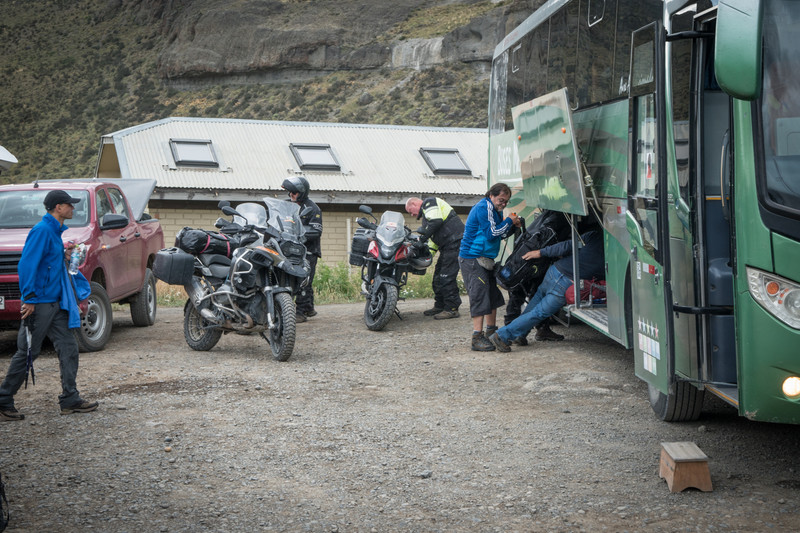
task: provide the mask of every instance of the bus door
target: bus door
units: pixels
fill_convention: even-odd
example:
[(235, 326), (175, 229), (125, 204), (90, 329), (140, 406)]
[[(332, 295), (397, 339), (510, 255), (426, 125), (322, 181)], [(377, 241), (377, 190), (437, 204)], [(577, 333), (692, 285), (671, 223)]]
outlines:
[[(696, 42), (697, 77), (695, 81), (699, 121), (697, 134), (698, 176), (697, 192), (698, 204), (696, 217), (699, 284), (700, 349), (702, 365), (703, 379), (709, 382), (718, 394), (724, 389), (726, 399), (735, 402), (737, 377), (733, 308), (734, 303), (733, 264), (731, 257), (731, 232), (730, 157), (732, 144), (730, 122), (730, 97), (718, 86), (714, 73), (714, 39), (708, 38)], [(716, 20), (710, 20), (697, 29), (712, 34)]]
[(666, 206), (664, 191), (665, 176), (664, 131), (664, 92), (656, 87), (664, 86), (660, 67), (663, 47), (658, 46), (663, 27), (656, 21), (634, 32), (632, 38), (630, 80), (629, 84), (630, 104), (631, 165), (627, 224), (631, 239), (631, 293), (635, 374), (651, 386), (651, 393), (667, 394), (672, 381), (670, 326), (666, 303), (670, 298), (665, 267), (668, 263), (667, 241), (664, 237), (666, 219), (664, 215)]

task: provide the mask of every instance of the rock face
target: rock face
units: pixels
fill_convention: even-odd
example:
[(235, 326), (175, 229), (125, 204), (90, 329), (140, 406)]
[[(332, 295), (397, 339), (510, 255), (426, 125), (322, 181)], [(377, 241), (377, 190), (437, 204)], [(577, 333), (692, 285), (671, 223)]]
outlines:
[[(225, 0), (178, 1), (162, 0), (160, 11), (168, 44), (159, 56), (158, 68), (160, 77), (177, 83), (218, 82), (220, 77), (257, 81), (300, 79), (339, 70), (370, 70), (387, 67), (420, 69), (447, 62), (477, 62), (490, 64), (495, 46), (508, 30), (531, 12), (524, 2), (514, 2), (510, 6), (464, 0), (433, 2), (429, 0), (354, 1), (344, 0), (303, 1), (293, 0), (241, 0), (233, 5)], [(416, 11), (434, 6), (485, 4), (482, 14), (470, 19), (466, 25), (431, 38), (398, 38), (396, 29)], [(154, 0), (147, 4), (154, 10)]]

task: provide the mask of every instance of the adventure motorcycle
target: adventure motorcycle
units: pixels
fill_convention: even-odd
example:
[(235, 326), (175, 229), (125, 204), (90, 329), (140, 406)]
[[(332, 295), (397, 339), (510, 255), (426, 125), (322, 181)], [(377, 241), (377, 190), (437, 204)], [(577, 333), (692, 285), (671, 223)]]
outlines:
[[(406, 285), (409, 272), (418, 275), (423, 275), (432, 262), (432, 256), (426, 243), (421, 241), (405, 225), (403, 216), (400, 212), (385, 211), (377, 225), (362, 217), (358, 218), (357, 223), (364, 229), (358, 229), (353, 238), (350, 257), (350, 265), (361, 266), (362, 292), (366, 297), (364, 321), (369, 330), (378, 331), (384, 328), (394, 313), (401, 318), (396, 306), (401, 288)], [(369, 206), (361, 205), (358, 210), (372, 217), (377, 222)]]
[(273, 357), (280, 361), (288, 360), (294, 348), (296, 332), (296, 312), (293, 296), (307, 284), (309, 270), (304, 243), (304, 231), (297, 204), (272, 198), (263, 198), (267, 208), (257, 203), (244, 203), (233, 209), (227, 201), (220, 202), (219, 206), (225, 215), (234, 217), (232, 223), (220, 217), (215, 225), (221, 230), (218, 236), (226, 236), (230, 241), (230, 259), (226, 253), (200, 253), (194, 256), (193, 274), (184, 287), (189, 297), (184, 310), (184, 332), (187, 343), (193, 350), (206, 351), (216, 345), (223, 333), (235, 332), (241, 334), (258, 333), (269, 342)]

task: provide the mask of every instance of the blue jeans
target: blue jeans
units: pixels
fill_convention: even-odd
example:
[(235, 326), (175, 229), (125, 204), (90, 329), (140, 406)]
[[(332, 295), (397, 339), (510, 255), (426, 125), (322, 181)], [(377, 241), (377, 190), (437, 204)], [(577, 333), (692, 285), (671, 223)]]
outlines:
[(572, 279), (564, 275), (554, 266), (550, 266), (541, 284), (521, 315), (515, 319), (508, 325), (498, 329), (497, 334), (506, 344), (519, 337), (528, 335), (533, 328), (557, 312), (566, 303), (565, 294), (566, 290), (572, 283)]

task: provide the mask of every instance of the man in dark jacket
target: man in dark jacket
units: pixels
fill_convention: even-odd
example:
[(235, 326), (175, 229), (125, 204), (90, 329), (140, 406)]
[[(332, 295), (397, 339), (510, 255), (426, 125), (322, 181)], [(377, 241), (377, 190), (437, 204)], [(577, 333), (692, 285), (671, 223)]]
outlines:
[[(522, 314), (509, 324), (497, 330), (488, 338), (500, 352), (509, 352), (512, 340), (528, 334), (531, 329), (557, 312), (566, 303), (565, 292), (573, 284), (572, 240), (567, 240), (537, 250), (533, 250), (522, 256), (527, 260), (543, 257), (561, 257), (549, 267), (545, 276), (536, 293)], [(580, 276), (584, 279), (605, 279), (603, 235), (602, 229), (588, 231), (580, 236), (583, 245), (578, 251), (578, 261)]]
[(282, 187), (288, 191), (291, 201), (300, 205), (301, 221), (305, 229), (306, 246), (307, 252), (306, 258), (309, 260), (310, 272), (307, 286), (296, 297), (297, 322), (304, 322), (309, 318), (315, 316), (317, 313), (314, 307), (314, 294), (312, 285), (315, 274), (317, 262), (321, 255), (322, 216), (320, 208), (308, 196), (310, 189), (310, 185), (305, 177), (292, 177), (283, 181)]
[(459, 317), (458, 309), (462, 302), (459, 293), (457, 282), (459, 269), (458, 256), (465, 225), (449, 204), (440, 198), (430, 197), (423, 200), (417, 197), (407, 199), (405, 210), (418, 219), (422, 218), (422, 225), (417, 231), (420, 235), (422, 241), (430, 239), (433, 244), (430, 248), (440, 253), (434, 269), (432, 287), (435, 298), (434, 307), (423, 312), (427, 316), (432, 316), (436, 319), (446, 319)]
[(66, 251), (61, 236), (66, 229), (65, 220), (72, 219), (74, 204), (81, 201), (60, 190), (52, 190), (45, 196), (44, 205), (47, 212), (41, 221), (32, 228), (26, 239), (18, 266), (20, 291), (22, 296), (21, 317), (23, 321), (17, 339), (17, 351), (12, 357), (6, 376), (0, 387), (0, 420), (13, 421), (23, 420), (25, 416), (15, 408), (14, 397), (27, 377), (33, 361), (38, 357), (45, 337), (49, 337), (57, 352), (61, 376), (62, 393), (58, 396), (62, 414), (82, 413), (96, 410), (98, 402), (90, 402), (82, 399), (76, 387), (79, 354), (77, 342), (71, 329), (80, 326), (80, 312), (77, 301), (87, 299), (91, 291), (88, 281), (80, 272), (74, 275), (68, 274), (66, 263)]

